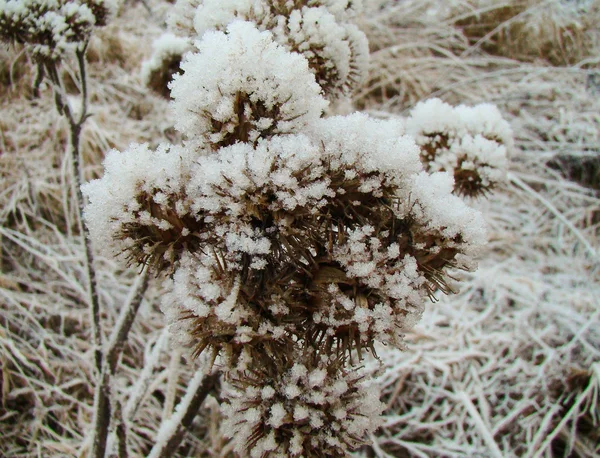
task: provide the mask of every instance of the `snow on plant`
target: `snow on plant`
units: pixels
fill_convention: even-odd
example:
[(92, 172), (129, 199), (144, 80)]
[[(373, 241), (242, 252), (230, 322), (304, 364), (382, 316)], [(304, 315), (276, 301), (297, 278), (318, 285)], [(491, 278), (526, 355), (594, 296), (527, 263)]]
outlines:
[(106, 155), (105, 174), (102, 182), (96, 181), (86, 184), (83, 189), (85, 194), (93, 196), (93, 204), (86, 207), (86, 220), (92, 237), (108, 256), (122, 256), (127, 263), (133, 265), (150, 264), (158, 271), (163, 271), (173, 265), (185, 246), (193, 250), (194, 236), (190, 232), (195, 220), (191, 215), (190, 204), (185, 197), (185, 184), (192, 161), (186, 149), (161, 144), (155, 152), (146, 145), (133, 145), (130, 149), (122, 153), (115, 150)]
[(37, 59), (54, 61), (60, 59), (67, 51), (71, 50), (78, 44), (87, 40), (94, 25), (100, 26), (105, 25), (114, 5), (110, 2), (99, 0), (68, 1), (60, 0), (0, 0), (0, 36), (3, 40), (27, 45)]
[(188, 39), (166, 32), (153, 42), (153, 52), (150, 58), (142, 63), (141, 72), (143, 83), (157, 93), (168, 99), (170, 96), (170, 91), (168, 86), (174, 74), (178, 73), (183, 54), (193, 49)]
[(314, 73), (325, 97), (331, 100), (344, 95), (350, 95), (364, 80), (368, 67), (368, 45), (365, 35), (354, 25), (348, 22), (361, 10), (362, 2), (331, 1), (303, 1), (299, 2), (256, 0), (241, 1), (237, 0), (206, 0), (199, 2), (180, 0), (167, 21), (174, 33), (182, 33), (190, 38), (203, 37), (206, 32), (212, 30), (225, 30), (230, 23), (236, 20), (252, 21), (262, 31), (271, 30), (276, 41), (288, 50), (302, 54), (308, 61), (310, 70)]
[(171, 84), (175, 127), (191, 139), (204, 139), (215, 148), (239, 142), (254, 142), (258, 139), (303, 128), (307, 123), (319, 118), (328, 103), (320, 96), (320, 89), (308, 69), (306, 61), (299, 55), (291, 53), (273, 41), (271, 33), (258, 31), (253, 24), (239, 21), (231, 24), (227, 29), (227, 34), (222, 32), (208, 32), (202, 41), (197, 42), (198, 53), (188, 54), (182, 64), (183, 75), (176, 75)]
[(313, 361), (309, 356), (298, 362), (289, 362), (282, 376), (277, 371), (282, 369), (268, 365), (248, 371), (233, 371), (224, 388), (224, 394), (230, 401), (223, 408), (226, 418), (222, 427), (228, 437), (232, 438), (237, 453), (242, 454), (248, 449), (252, 458), (268, 455), (289, 457), (310, 456), (338, 457), (341, 450), (361, 446), (363, 434), (377, 428), (384, 406), (379, 400), (379, 391), (367, 383), (365, 372), (353, 369), (349, 372), (341, 366), (340, 361), (322, 356)]
[(505, 180), (507, 165), (507, 153), (513, 149), (513, 138), (511, 128), (494, 105), (482, 104), (471, 107), (462, 105), (453, 107), (438, 99), (430, 99), (415, 106), (405, 123), (405, 132), (414, 137), (422, 149), (421, 158), (427, 171), (446, 171), (454, 175), (456, 194), (474, 197), (489, 193)]
[[(46, 77), (49, 81), (57, 112), (67, 120), (69, 131), (66, 153), (70, 159), (72, 179), (75, 185), (80, 233), (85, 250), (85, 271), (87, 279), (87, 300), (90, 313), (92, 348), (95, 372), (95, 409), (91, 455), (96, 458), (104, 458), (111, 415), (109, 382), (116, 369), (119, 357), (147, 284), (146, 280), (141, 281), (139, 288), (124, 309), (125, 313), (116, 330), (115, 338), (105, 348), (101, 319), (101, 306), (89, 230), (83, 220), (84, 199), (81, 188), (82, 163), (80, 137), (88, 116), (88, 92), (86, 52), (94, 26), (104, 26), (117, 5), (111, 1), (97, 0), (70, 1), (66, 0), (0, 0), (0, 37), (4, 42), (24, 44), (25, 49), (30, 52), (37, 67), (37, 73), (34, 83), (34, 95), (39, 96), (40, 85)], [(68, 95), (63, 79), (64, 67), (69, 65), (70, 56), (75, 58), (76, 70), (69, 73), (78, 88), (78, 97)]]
[[(481, 215), (453, 193), (457, 167), (428, 167), (434, 174), (423, 170), (423, 154), (413, 137), (399, 135), (406, 127), (426, 149), (428, 134), (444, 134), (458, 142), (467, 158), (460, 161), (460, 170), (501, 167), (502, 143), (510, 144), (510, 132), (491, 107), (433, 107), (442, 110), (437, 116), (420, 116), (433, 109), (420, 106), (406, 122), (377, 120), (362, 114), (321, 118), (328, 103), (321, 93), (329, 87), (318, 79), (332, 70), (332, 59), (345, 55), (343, 30), (324, 6), (270, 2), (270, 10), (287, 9), (272, 23), (273, 34), (252, 23), (234, 19), (223, 31), (207, 30), (196, 44), (197, 52), (186, 53), (181, 70), (171, 84), (175, 126), (188, 138), (183, 146), (162, 145), (154, 151), (146, 145), (133, 145), (124, 153), (114, 150), (106, 155), (104, 177), (83, 187), (88, 199), (86, 217), (95, 241), (132, 264), (148, 265), (157, 274), (168, 272), (171, 292), (164, 297), (162, 308), (174, 334), (197, 355), (210, 352), (225, 374), (224, 427), (238, 453), (253, 456), (342, 456), (362, 443), (363, 437), (377, 428), (383, 408), (373, 388), (366, 389), (355, 364), (379, 342), (402, 348), (402, 335), (418, 321), (428, 298), (453, 291), (450, 269), (470, 269), (486, 235)], [(327, 42), (327, 47), (316, 47), (324, 58), (311, 59), (311, 53), (298, 54), (276, 37), (284, 27), (286, 39), (311, 47), (312, 40)], [(255, 11), (268, 4), (259, 2), (204, 2), (199, 9)], [(493, 172), (481, 172), (481, 182), (491, 188)], [(348, 2), (339, 2), (340, 13), (348, 8)]]

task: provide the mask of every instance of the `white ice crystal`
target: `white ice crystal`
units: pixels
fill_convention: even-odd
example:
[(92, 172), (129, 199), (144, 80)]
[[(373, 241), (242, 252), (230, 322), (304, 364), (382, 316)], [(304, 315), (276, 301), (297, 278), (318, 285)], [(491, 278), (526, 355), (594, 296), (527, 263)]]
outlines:
[(263, 0), (203, 0), (197, 8), (195, 13), (193, 22), (197, 36), (202, 37), (206, 31), (215, 30), (223, 30), (232, 22), (236, 20), (242, 20), (254, 22), (262, 30), (266, 29), (259, 26), (270, 17), (269, 1)]
[(229, 25), (226, 32), (209, 32), (196, 44), (199, 52), (187, 54), (181, 66), (185, 73), (176, 76), (171, 84), (175, 127), (192, 139), (205, 137), (213, 144), (231, 144), (237, 141), (253, 142), (262, 137), (299, 130), (320, 117), (327, 104), (320, 94), (320, 90), (302, 57), (287, 51), (273, 41), (272, 35), (268, 32), (261, 32), (251, 23), (238, 21)]
[(353, 25), (336, 22), (336, 18), (324, 7), (314, 8), (305, 7), (291, 12), (285, 23), (274, 29), (274, 33), (278, 42), (282, 43), (292, 50), (302, 54), (309, 61), (309, 65), (326, 94), (333, 96), (349, 93), (356, 85), (361, 83), (366, 73), (368, 62), (368, 46), (366, 36)]
[(167, 15), (166, 21), (169, 31), (189, 37), (195, 35), (194, 23), (194, 19), (196, 12), (203, 0), (177, 0), (169, 11)]
[(438, 99), (431, 99), (417, 104), (406, 121), (405, 132), (415, 138), (418, 144), (423, 147), (422, 159), (429, 172), (444, 171), (454, 174), (456, 190), (459, 194), (474, 195), (487, 191), (504, 181), (507, 167), (507, 155), (511, 152), (514, 142), (511, 128), (494, 105), (482, 104), (471, 107), (462, 105), (453, 107)]
[(37, 59), (51, 61), (60, 59), (64, 53), (71, 50), (88, 39), (94, 25), (105, 25), (108, 17), (116, 8), (116, 4), (111, 1), (104, 2), (96, 0), (69, 1), (47, 0), (1, 0), (0, 5), (0, 38), (12, 42), (22, 43), (29, 47)]

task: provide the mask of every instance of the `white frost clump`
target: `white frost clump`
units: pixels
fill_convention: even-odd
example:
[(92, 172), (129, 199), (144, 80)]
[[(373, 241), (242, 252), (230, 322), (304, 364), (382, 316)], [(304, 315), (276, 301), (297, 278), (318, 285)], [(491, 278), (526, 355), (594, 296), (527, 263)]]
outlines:
[[(259, 369), (249, 374), (239, 372), (231, 374), (230, 381), (224, 385), (224, 393), (227, 400), (222, 409), (225, 418), (221, 427), (226, 436), (232, 438), (235, 451), (244, 456), (259, 458), (264, 456), (291, 457), (306, 456), (307, 452), (317, 450), (324, 456), (344, 456), (348, 448), (353, 449), (362, 444), (361, 438), (377, 429), (381, 423), (380, 415), (386, 407), (379, 401), (379, 392), (375, 386), (364, 382), (365, 375), (360, 371), (346, 371), (340, 368), (338, 363), (322, 358), (317, 367), (309, 370), (306, 365), (296, 363), (283, 374), (275, 374), (266, 369)], [(265, 397), (264, 383), (270, 390)]]
[(94, 26), (103, 26), (116, 7), (115, 3), (111, 1), (104, 2), (97, 0), (68, 1), (50, 0), (0, 0), (0, 39), (10, 42), (22, 43), (29, 46), (36, 59), (48, 62), (60, 59), (64, 53), (75, 48), (79, 44), (88, 39)]
[[(220, 260), (231, 272), (246, 272), (247, 278), (270, 278), (270, 286), (263, 282), (261, 294), (250, 294), (257, 308), (270, 311), (276, 321), (287, 316), (293, 324), (301, 320), (315, 338), (324, 338), (325, 345), (333, 348), (339, 341), (348, 339), (347, 353), (371, 347), (374, 340), (401, 345), (401, 335), (397, 332), (409, 330), (418, 321), (424, 301), (438, 289), (450, 293), (446, 271), (449, 267), (469, 269), (474, 266), (466, 260), (474, 257), (485, 240), (485, 230), (481, 215), (452, 193), (453, 178), (444, 172), (430, 176), (422, 171), (418, 148), (410, 137), (397, 137), (398, 122), (376, 120), (361, 113), (344, 117), (332, 117), (316, 121), (306, 135), (289, 135), (260, 139), (255, 146), (243, 142), (222, 148), (195, 165), (186, 191), (194, 213), (201, 221)], [(279, 281), (276, 277), (288, 266), (296, 266), (298, 272)], [(305, 305), (302, 295), (307, 286), (312, 293), (311, 305)], [(295, 326), (284, 327), (289, 336), (297, 332)]]
[(462, 105), (453, 107), (438, 99), (431, 99), (417, 104), (406, 121), (406, 134), (413, 136), (422, 148), (422, 159), (427, 171), (446, 171), (453, 174), (455, 179), (455, 192), (462, 195), (475, 196), (488, 193), (505, 180), (507, 165), (507, 153), (512, 150), (514, 143), (512, 130), (495, 105), (483, 104), (471, 107)]
[(196, 11), (202, 2), (202, 0), (177, 0), (167, 14), (166, 23), (169, 31), (176, 33), (180, 33), (188, 37), (195, 36), (194, 21)]
[(368, 66), (368, 43), (365, 35), (353, 25), (338, 22), (334, 16), (324, 7), (314, 8), (305, 7), (291, 12), (285, 24), (273, 29), (278, 41), (290, 49), (303, 55), (309, 62), (309, 66), (326, 94), (350, 94), (354, 88), (363, 82)]
[(82, 190), (88, 201), (84, 214), (92, 238), (100, 249), (108, 255), (124, 257), (133, 264), (144, 263), (155, 257), (155, 261), (161, 263), (174, 260), (170, 257), (176, 255), (173, 244), (189, 235), (189, 229), (183, 226), (182, 218), (189, 216), (189, 203), (185, 200), (184, 190), (192, 159), (189, 151), (184, 148), (165, 144), (152, 151), (147, 144), (132, 144), (124, 153), (112, 149), (106, 156), (104, 163), (105, 173), (103, 177), (83, 185)]
[(325, 6), (339, 21), (347, 21), (353, 19), (362, 13), (364, 9), (363, 0), (309, 0), (308, 4), (311, 6)]
[(253, 24), (245, 22), (234, 22), (228, 27), (227, 32), (207, 32), (202, 41), (196, 42), (199, 52), (186, 55), (181, 67), (185, 73), (176, 76), (171, 84), (175, 127), (192, 139), (204, 138), (217, 148), (240, 141), (255, 142), (258, 138), (301, 130), (307, 125), (320, 117), (328, 102), (320, 94), (320, 90), (308, 68), (306, 61), (301, 56), (289, 52), (274, 42), (270, 32), (259, 32)]
[(254, 22), (262, 30), (267, 29), (260, 26), (271, 17), (271, 13), (268, 0), (203, 0), (195, 11), (194, 20), (193, 22), (196, 34), (201, 38), (206, 31), (215, 30), (224, 30), (228, 25), (236, 20), (241, 20)]
[[(368, 68), (368, 43), (365, 35), (354, 25), (349, 22), (361, 8), (361, 2), (312, 0), (307, 2), (271, 2), (264, 0), (203, 0), (196, 9), (193, 22), (196, 36), (202, 37), (208, 31), (215, 30), (224, 31), (228, 25), (237, 20), (252, 21), (260, 31), (268, 30), (272, 32), (277, 42), (288, 50), (302, 54), (309, 62), (309, 67), (322, 87), (325, 98), (334, 99), (342, 95), (348, 95), (364, 81)], [(189, 11), (184, 6), (188, 0), (182, 0), (180, 8)]]

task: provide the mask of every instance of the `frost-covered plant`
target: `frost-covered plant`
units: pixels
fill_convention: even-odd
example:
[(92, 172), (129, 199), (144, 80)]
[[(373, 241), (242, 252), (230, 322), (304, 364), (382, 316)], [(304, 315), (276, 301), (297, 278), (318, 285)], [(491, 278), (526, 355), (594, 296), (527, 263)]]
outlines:
[(261, 31), (268, 30), (272, 31), (275, 41), (284, 46), (286, 50), (302, 54), (308, 61), (309, 68), (314, 75), (326, 98), (332, 100), (344, 95), (349, 95), (365, 80), (368, 64), (368, 44), (365, 36), (351, 21), (362, 9), (362, 2), (351, 1), (315, 0), (276, 1), (264, 0), (205, 0), (201, 1), (179, 0), (168, 20), (171, 32), (186, 36), (190, 41), (203, 37), (204, 33), (210, 30), (224, 30), (234, 20), (244, 20), (253, 22)]
[(43, 61), (47, 60), (55, 61), (61, 58), (65, 52), (72, 50), (79, 44), (84, 42), (88, 39), (93, 27), (105, 25), (114, 7), (112, 2), (101, 0), (0, 0), (0, 37), (5, 41), (27, 45), (37, 59)]
[[(175, 126), (188, 138), (182, 146), (162, 145), (154, 150), (145, 145), (132, 145), (126, 152), (110, 151), (105, 162), (106, 176), (83, 187), (89, 201), (85, 214), (93, 237), (106, 252), (167, 275), (170, 288), (161, 305), (174, 334), (197, 355), (209, 351), (224, 373), (224, 429), (239, 454), (252, 456), (343, 456), (377, 428), (383, 407), (374, 388), (367, 388), (355, 365), (367, 353), (375, 354), (376, 342), (402, 347), (402, 335), (417, 323), (427, 300), (439, 292), (453, 292), (451, 269), (470, 269), (486, 235), (481, 214), (467, 206), (455, 190), (456, 170), (470, 170), (467, 161), (482, 160), (473, 167), (500, 168), (504, 145), (510, 143), (510, 133), (492, 108), (448, 108), (458, 125), (426, 118), (418, 127), (419, 108), (408, 121), (381, 121), (362, 114), (321, 118), (327, 103), (319, 76), (331, 71), (332, 61), (293, 51), (288, 27), (292, 22), (307, 50), (313, 37), (338, 34), (337, 18), (349, 15), (349, 2), (257, 2), (201, 2), (195, 15), (223, 30), (206, 30), (170, 85)], [(423, 167), (424, 152), (405, 131), (413, 133), (426, 151), (428, 135), (441, 132), (456, 141), (468, 157), (453, 165)], [(498, 178), (487, 170), (479, 175), (490, 189)], [(327, 42), (332, 56), (344, 54), (333, 38)], [(485, 135), (497, 150), (489, 151), (480, 144)], [(252, 16), (258, 23), (233, 20), (240, 15)], [(180, 12), (197, 4), (188, 1)]]
[(379, 391), (366, 381), (367, 375), (356, 369), (344, 369), (339, 360), (307, 355), (299, 362), (289, 362), (286, 368), (277, 367), (271, 364), (245, 371), (233, 371), (224, 387), (224, 395), (230, 400), (223, 408), (226, 417), (223, 428), (227, 436), (234, 439), (236, 452), (242, 455), (250, 448), (250, 457), (256, 458), (268, 455), (288, 457), (304, 456), (309, 457), (340, 457), (340, 450), (360, 446), (365, 433), (371, 431), (379, 424), (383, 406), (379, 400)]
[[(134, 299), (125, 308), (127, 312), (117, 327), (115, 337), (108, 346), (104, 349), (101, 321), (100, 298), (97, 283), (89, 231), (83, 220), (84, 198), (81, 190), (82, 160), (80, 146), (81, 134), (88, 116), (88, 88), (86, 51), (94, 27), (106, 25), (108, 19), (117, 6), (113, 0), (0, 0), (0, 40), (21, 44), (30, 52), (38, 70), (35, 82), (34, 93), (38, 95), (41, 83), (46, 78), (50, 84), (56, 109), (67, 120), (69, 131), (66, 153), (70, 158), (72, 178), (74, 184), (82, 240), (85, 248), (85, 269), (88, 285), (87, 291), (90, 314), (92, 348), (96, 380), (94, 410), (93, 442), (90, 453), (93, 458), (104, 458), (111, 415), (109, 380), (116, 368), (120, 354), (143, 295), (147, 282), (143, 281)], [(77, 97), (69, 96), (63, 80), (64, 68), (75, 58), (76, 70), (71, 73), (78, 91)]]
[(421, 158), (426, 170), (433, 172), (445, 171), (453, 174), (455, 182), (455, 192), (460, 195), (474, 197), (488, 194), (505, 180), (507, 165), (507, 152), (513, 149), (513, 135), (510, 126), (503, 118), (496, 106), (489, 104), (482, 104), (471, 107), (463, 105), (453, 107), (438, 99), (430, 99), (415, 106), (405, 123), (406, 134), (412, 136), (422, 148)]
[[(175, 126), (190, 139), (202, 139), (217, 148), (240, 142), (254, 142), (259, 138), (265, 138), (302, 129), (310, 121), (318, 118), (328, 104), (321, 96), (319, 87), (308, 70), (306, 60), (301, 56), (287, 51), (275, 42), (271, 33), (258, 31), (251, 23), (237, 21), (228, 27), (227, 32), (208, 32), (197, 45), (199, 52), (187, 55), (181, 67), (185, 76), (176, 75), (171, 85)], [(238, 65), (231, 65), (234, 60)]]
[(166, 32), (153, 42), (153, 52), (151, 58), (142, 63), (141, 76), (144, 84), (160, 95), (168, 99), (170, 96), (170, 90), (168, 86), (174, 75), (179, 72), (180, 64), (184, 54), (192, 49), (189, 40), (173, 34), (169, 32)]

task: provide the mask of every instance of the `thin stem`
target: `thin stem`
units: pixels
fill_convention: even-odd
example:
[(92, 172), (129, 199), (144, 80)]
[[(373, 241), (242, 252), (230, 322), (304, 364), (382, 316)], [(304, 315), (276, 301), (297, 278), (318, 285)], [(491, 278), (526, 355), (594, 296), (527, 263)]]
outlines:
[[(95, 458), (103, 458), (105, 454), (108, 434), (111, 420), (110, 389), (112, 376), (115, 374), (124, 346), (148, 285), (149, 275), (147, 267), (138, 279), (127, 302), (121, 311), (119, 318), (104, 353), (105, 357), (95, 395), (94, 439), (90, 457)], [(125, 424), (121, 424), (122, 428), (125, 428)], [(121, 433), (126, 434), (126, 430)]]
[(169, 332), (168, 328), (164, 328), (158, 339), (155, 343), (149, 357), (145, 362), (142, 370), (135, 383), (129, 390), (130, 395), (124, 409), (124, 418), (126, 422), (132, 421), (135, 416), (144, 396), (147, 391), (153, 376), (154, 370), (158, 365), (160, 356), (162, 352), (168, 344)]
[(130, 330), (139, 309), (149, 282), (149, 269), (146, 267), (138, 278), (126, 305), (121, 311), (118, 321), (109, 339), (108, 346), (106, 350), (106, 355), (111, 375), (115, 374), (119, 359), (122, 352)]
[(92, 337), (94, 345), (94, 356), (96, 371), (100, 374), (102, 366), (102, 334), (101, 330), (99, 297), (95, 270), (93, 260), (93, 253), (88, 229), (83, 220), (84, 204), (83, 194), (81, 190), (82, 178), (80, 139), (83, 125), (88, 116), (87, 112), (88, 100), (86, 64), (85, 54), (87, 49), (87, 41), (76, 49), (76, 53), (80, 83), (81, 109), (77, 120), (66, 95), (57, 62), (47, 63), (45, 67), (47, 75), (53, 85), (55, 104), (58, 112), (66, 117), (69, 125), (69, 136), (68, 153), (71, 158), (72, 169), (78, 212), (80, 230), (85, 246), (85, 261), (89, 287), (89, 299), (92, 328)]
[(162, 423), (158, 433), (156, 442), (150, 452), (147, 458), (165, 458), (173, 456), (175, 452), (183, 440), (197, 413), (206, 398), (218, 383), (219, 377), (218, 373), (207, 375), (204, 374), (205, 369), (201, 368), (196, 373), (190, 382), (187, 391), (171, 417)]
[(117, 407), (116, 407), (118, 419), (118, 423), (116, 428), (117, 448), (117, 458), (128, 458), (127, 440), (128, 441), (126, 425), (123, 416), (123, 412), (121, 403), (117, 401)]

